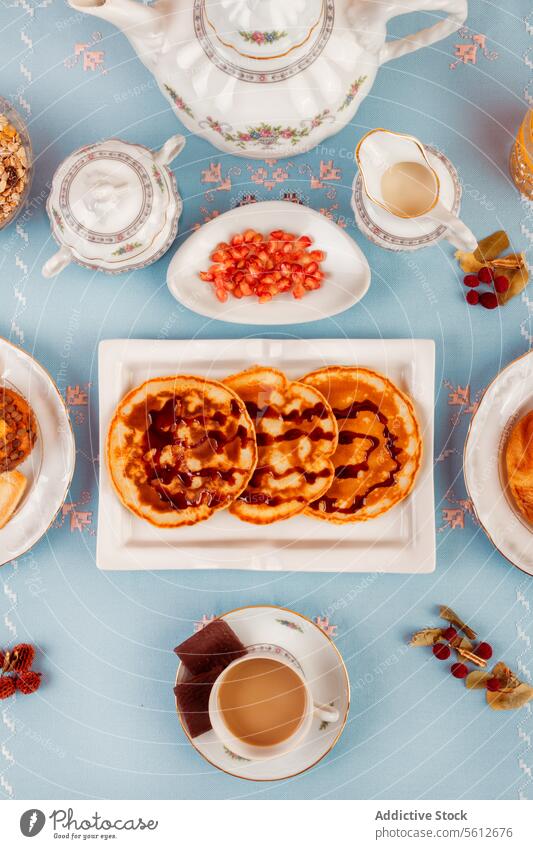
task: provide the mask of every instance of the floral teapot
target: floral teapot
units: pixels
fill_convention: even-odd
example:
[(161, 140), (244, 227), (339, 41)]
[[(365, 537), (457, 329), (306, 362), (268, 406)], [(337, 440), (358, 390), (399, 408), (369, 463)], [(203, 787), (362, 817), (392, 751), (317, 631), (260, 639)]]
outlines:
[[(192, 132), (201, 135), (225, 152), (256, 158), (282, 158), (307, 151), (351, 121), (362, 100), (370, 90), (380, 65), (444, 38), (456, 30), (467, 18), (467, 0), (158, 0), (150, 7), (137, 0), (69, 0), (71, 7), (107, 20), (124, 30), (140, 58), (157, 79), (159, 86), (183, 124)], [(447, 17), (413, 35), (386, 43), (387, 21), (398, 15), (422, 10), (447, 12)]]

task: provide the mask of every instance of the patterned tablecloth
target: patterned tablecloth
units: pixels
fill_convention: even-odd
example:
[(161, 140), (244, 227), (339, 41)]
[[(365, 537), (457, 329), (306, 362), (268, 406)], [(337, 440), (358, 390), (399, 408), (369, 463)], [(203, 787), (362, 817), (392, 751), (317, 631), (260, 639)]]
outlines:
[[(147, 270), (113, 279), (72, 266), (53, 282), (42, 279), (39, 267), (54, 250), (44, 206), (53, 170), (68, 153), (84, 143), (115, 135), (156, 148), (179, 127), (176, 119), (124, 37), (109, 25), (75, 12), (62, 0), (3, 0), (0, 6), (1, 90), (27, 118), (37, 157), (31, 210), (19, 224), (0, 233), (0, 332), (35, 355), (50, 370), (68, 404), (77, 440), (77, 469), (68, 500), (50, 532), (30, 553), (0, 570), (0, 645), (26, 640), (38, 643), (44, 683), (38, 694), (0, 704), (0, 793), (7, 798), (426, 798), (532, 798), (531, 710), (496, 714), (486, 707), (481, 694), (468, 692), (426, 653), (405, 648), (408, 632), (433, 620), (437, 602), (456, 606), (528, 681), (532, 675), (532, 581), (501, 558), (476, 523), (462, 477), (462, 449), (468, 425), (484, 386), (504, 365), (528, 349), (531, 339), (531, 302), (525, 294), (500, 311), (467, 308), (452, 248), (445, 243), (414, 254), (391, 255), (366, 241), (356, 229), (350, 207), (354, 146), (365, 130), (378, 125), (411, 132), (445, 152), (458, 168), (464, 189), (463, 217), (481, 236), (505, 227), (517, 249), (527, 248), (533, 232), (530, 210), (507, 176), (511, 142), (533, 93), (530, 83), (533, 23), (529, 0), (470, 0), (468, 27), (435, 46), (384, 67), (351, 126), (308, 155), (284, 161), (250, 161), (224, 155), (192, 136), (174, 169), (185, 204), (179, 239), (217, 214), (248, 200), (290, 198), (313, 206), (352, 234), (368, 256), (374, 280), (363, 303), (335, 318), (284, 330), (285, 335), (307, 337), (433, 337), (437, 346), (436, 445), (436, 517), (439, 567), (433, 576), (229, 572), (101, 573), (95, 567), (98, 456), (97, 345), (101, 339), (126, 336), (152, 338), (228, 338), (262, 331), (206, 320), (178, 306), (166, 291), (165, 274), (172, 252)], [(320, 614), (336, 627), (336, 641), (349, 667), (353, 699), (348, 725), (336, 749), (313, 771), (281, 784), (254, 785), (220, 774), (203, 762), (187, 743), (175, 716), (172, 687), (177, 662), (171, 650), (203, 616), (255, 602), (282, 604), (313, 617)], [(394, 34), (412, 31), (413, 20), (398, 20)]]

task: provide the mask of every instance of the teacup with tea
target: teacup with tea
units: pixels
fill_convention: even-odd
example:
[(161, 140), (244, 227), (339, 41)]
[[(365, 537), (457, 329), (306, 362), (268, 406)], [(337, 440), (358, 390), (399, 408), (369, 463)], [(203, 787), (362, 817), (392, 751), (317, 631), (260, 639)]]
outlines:
[(287, 653), (281, 653), (274, 647), (263, 646), (261, 650), (251, 652), (233, 662), (219, 675), (212, 688), (209, 700), (209, 715), (213, 730), (224, 745), (235, 754), (248, 759), (264, 759), (283, 754), (297, 747), (309, 733), (314, 716), (319, 716), (323, 721), (334, 722), (338, 720), (338, 711), (333, 707), (325, 707), (314, 704), (310, 688), (297, 661)]

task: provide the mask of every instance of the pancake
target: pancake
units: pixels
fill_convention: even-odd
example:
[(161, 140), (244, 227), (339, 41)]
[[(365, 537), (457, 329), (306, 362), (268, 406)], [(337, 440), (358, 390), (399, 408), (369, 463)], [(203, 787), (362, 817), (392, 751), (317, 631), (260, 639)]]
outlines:
[(519, 420), (512, 430), (508, 440), (505, 455), (509, 489), (518, 509), (529, 522), (533, 522), (533, 410)]
[(34, 414), (28, 402), (15, 391), (5, 386), (0, 385), (0, 474), (14, 469), (22, 463), (31, 454), (37, 438), (37, 427)]
[(335, 479), (327, 493), (310, 504), (307, 513), (317, 518), (339, 523), (365, 521), (383, 514), (407, 496), (412, 489), (421, 462), (422, 444), (418, 422), (410, 399), (385, 377), (368, 369), (352, 367), (330, 367), (313, 372), (301, 380), (322, 392), (330, 404), (337, 419), (339, 434), (338, 446), (333, 459), (335, 466)]
[(107, 463), (112, 482), (123, 505), (140, 517), (159, 527), (173, 527), (193, 524), (209, 518), (213, 513), (228, 506), (247, 485), (255, 466), (257, 454), (253, 425), (242, 401), (229, 388), (218, 382), (190, 376), (173, 376), (150, 380), (130, 392), (119, 404), (110, 425), (107, 442)]
[(256, 524), (267, 524), (288, 518), (304, 511), (310, 502), (318, 498), (330, 488), (334, 477), (334, 466), (331, 459), (337, 445), (337, 425), (331, 409), (318, 389), (296, 382), (290, 382), (282, 372), (271, 368), (257, 366), (228, 378), (224, 383), (235, 391), (244, 402), (255, 426), (258, 449), (258, 461), (256, 469), (247, 487), (230, 507), (230, 512), (242, 520)]

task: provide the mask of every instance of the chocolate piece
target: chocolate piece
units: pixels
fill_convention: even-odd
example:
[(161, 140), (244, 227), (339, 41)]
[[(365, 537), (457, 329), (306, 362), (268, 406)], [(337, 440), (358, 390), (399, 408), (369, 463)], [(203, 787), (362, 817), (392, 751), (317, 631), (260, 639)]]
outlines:
[(217, 666), (224, 668), (236, 659), (246, 655), (246, 649), (234, 632), (226, 622), (220, 619), (216, 619), (174, 649), (176, 653), (192, 675), (198, 675)]
[(205, 672), (190, 679), (177, 684), (174, 689), (180, 714), (192, 738), (197, 737), (212, 729), (208, 711), (209, 698), (214, 682), (223, 670), (224, 666), (218, 665)]

